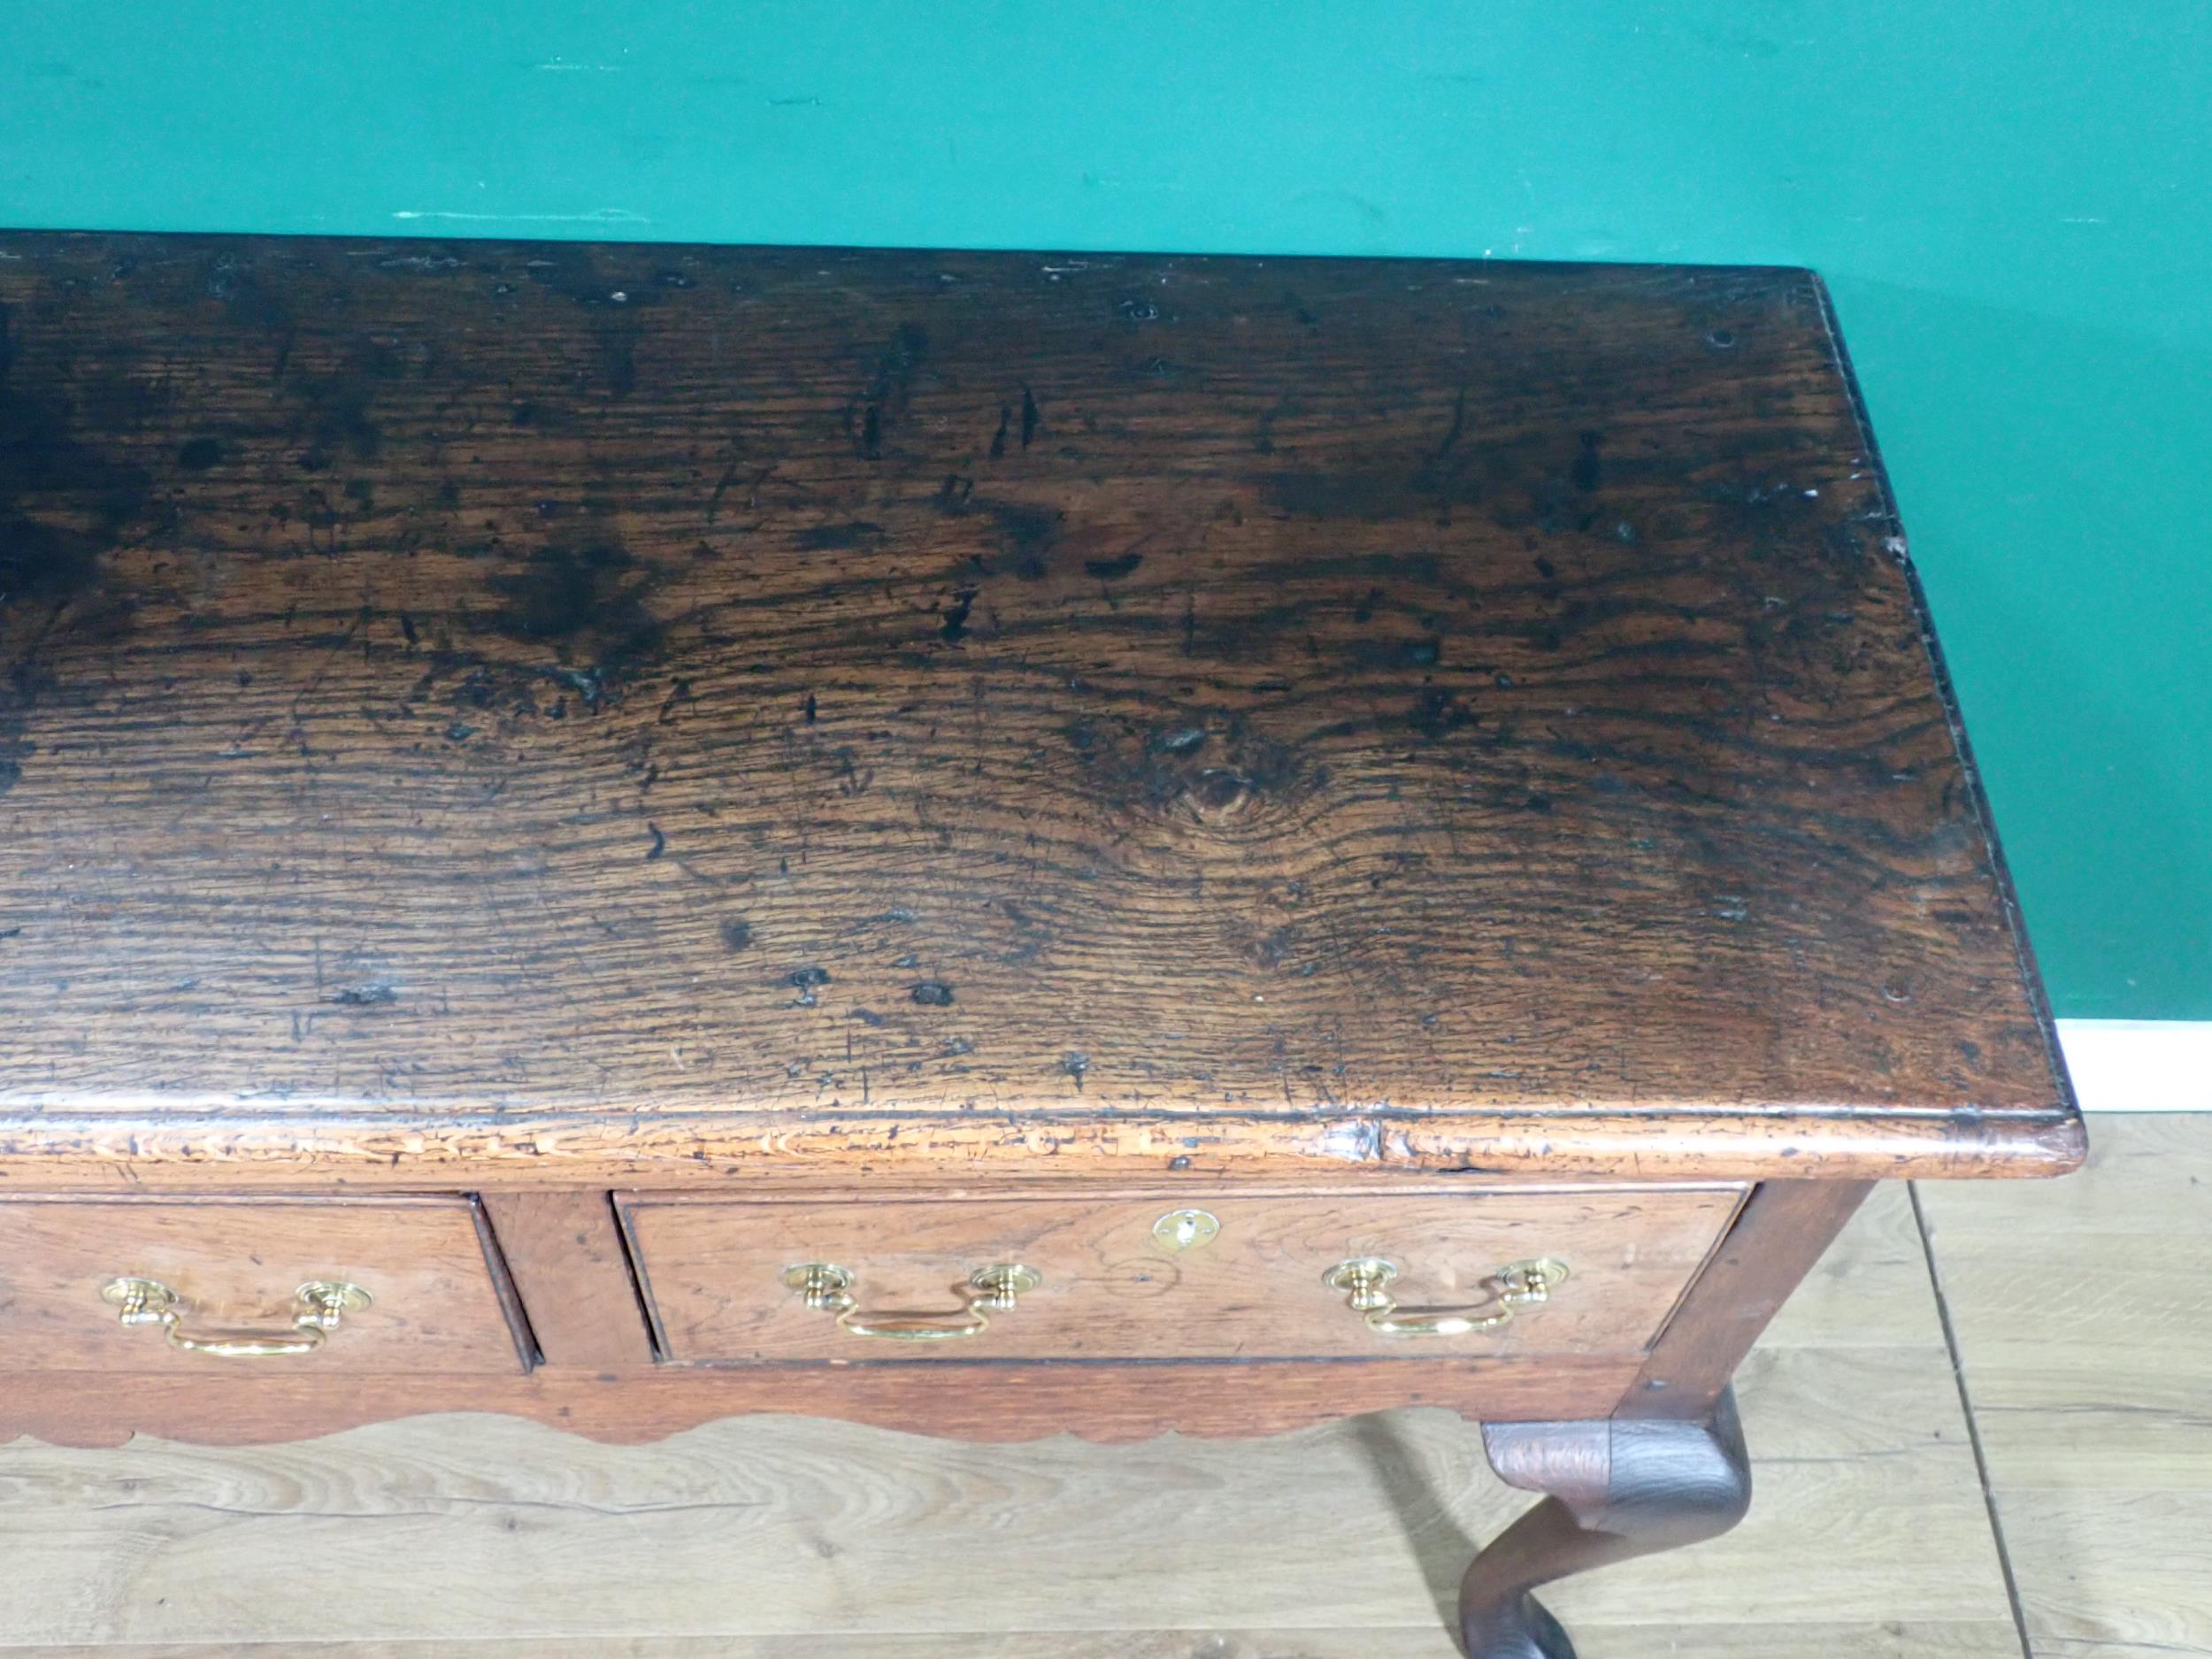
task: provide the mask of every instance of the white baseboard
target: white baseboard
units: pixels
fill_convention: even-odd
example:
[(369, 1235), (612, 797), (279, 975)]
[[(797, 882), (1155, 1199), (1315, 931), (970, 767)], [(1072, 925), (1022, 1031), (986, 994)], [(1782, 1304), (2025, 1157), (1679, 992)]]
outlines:
[(2212, 1021), (2167, 1021), (2061, 1018), (2055, 1023), (2080, 1105), (2086, 1111), (2212, 1111)]

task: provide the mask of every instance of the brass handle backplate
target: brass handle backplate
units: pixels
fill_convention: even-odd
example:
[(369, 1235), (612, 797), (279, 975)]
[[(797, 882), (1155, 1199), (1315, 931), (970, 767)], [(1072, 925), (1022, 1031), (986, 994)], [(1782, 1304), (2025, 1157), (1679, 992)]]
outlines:
[(856, 1275), (835, 1263), (812, 1263), (790, 1266), (780, 1275), (783, 1285), (800, 1294), (806, 1308), (834, 1313), (839, 1327), (854, 1336), (906, 1341), (935, 1341), (972, 1338), (989, 1329), (991, 1313), (1014, 1309), (1019, 1295), (1037, 1288), (1043, 1281), (1041, 1273), (1018, 1263), (995, 1264), (974, 1270), (960, 1290), (964, 1308), (950, 1314), (864, 1314), (852, 1290)]
[(169, 1345), (182, 1350), (229, 1358), (271, 1357), (311, 1354), (324, 1347), (328, 1333), (339, 1328), (344, 1315), (366, 1310), (373, 1300), (365, 1289), (347, 1282), (315, 1280), (299, 1286), (293, 1297), (295, 1311), (290, 1328), (280, 1332), (188, 1332), (182, 1323), (188, 1310), (177, 1292), (160, 1281), (127, 1275), (110, 1281), (99, 1292), (103, 1300), (119, 1310), (119, 1322), (127, 1326), (150, 1325), (164, 1327)]
[(1509, 1323), (1518, 1310), (1542, 1306), (1570, 1274), (1565, 1263), (1551, 1258), (1536, 1258), (1502, 1267), (1482, 1282), (1489, 1294), (1484, 1301), (1468, 1308), (1403, 1310), (1386, 1287), (1399, 1276), (1396, 1263), (1371, 1256), (1341, 1262), (1324, 1275), (1325, 1284), (1346, 1294), (1348, 1307), (1360, 1313), (1369, 1328), (1389, 1336), (1457, 1335), (1497, 1329)]

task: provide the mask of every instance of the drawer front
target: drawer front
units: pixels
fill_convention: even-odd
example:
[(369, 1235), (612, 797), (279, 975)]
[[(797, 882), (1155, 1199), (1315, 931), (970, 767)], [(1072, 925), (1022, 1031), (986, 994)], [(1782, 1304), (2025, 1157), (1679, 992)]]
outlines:
[[(986, 1359), (1433, 1357), (1441, 1355), (1635, 1355), (1651, 1342), (1736, 1210), (1742, 1187), (1202, 1197), (1187, 1191), (1077, 1199), (732, 1202), (631, 1193), (620, 1203), (664, 1361), (681, 1363), (932, 1362)], [(1499, 1269), (1537, 1257), (1565, 1263), (1569, 1275), (1543, 1301), (1498, 1324)], [(1397, 1269), (1386, 1292), (1399, 1306), (1362, 1312), (1327, 1277), (1340, 1263), (1378, 1257)], [(1040, 1277), (1003, 1309), (969, 1288), (972, 1274), (996, 1264), (1021, 1264)], [(809, 1263), (841, 1270), (845, 1283), (818, 1273), (816, 1306), (792, 1282)]]
[[(457, 1196), (371, 1200), (0, 1200), (0, 1371), (56, 1370), (221, 1374), (236, 1369), (329, 1373), (432, 1372), (511, 1374), (526, 1368), (501, 1279), (473, 1200)], [(311, 1305), (296, 1294), (308, 1284), (357, 1286), (369, 1296), (365, 1307), (339, 1307), (333, 1328), (297, 1323)], [(134, 1310), (103, 1289), (126, 1279), (146, 1281), (172, 1294), (143, 1293)]]

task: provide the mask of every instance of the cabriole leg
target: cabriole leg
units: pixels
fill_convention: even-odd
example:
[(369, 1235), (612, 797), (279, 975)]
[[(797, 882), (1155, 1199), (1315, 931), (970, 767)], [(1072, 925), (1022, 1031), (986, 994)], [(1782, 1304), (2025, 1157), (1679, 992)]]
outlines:
[(1732, 1393), (1723, 1393), (1709, 1417), (1701, 1421), (1620, 1420), (1485, 1425), (1485, 1448), (1496, 1472), (1510, 1485), (1548, 1494), (1480, 1553), (1463, 1580), (1459, 1607), (1463, 1638), (1469, 1659), (1574, 1659), (1573, 1647), (1557, 1622), (1530, 1594), (1535, 1587), (1581, 1571), (1717, 1536), (1739, 1522), (1749, 1504), (1749, 1471)]

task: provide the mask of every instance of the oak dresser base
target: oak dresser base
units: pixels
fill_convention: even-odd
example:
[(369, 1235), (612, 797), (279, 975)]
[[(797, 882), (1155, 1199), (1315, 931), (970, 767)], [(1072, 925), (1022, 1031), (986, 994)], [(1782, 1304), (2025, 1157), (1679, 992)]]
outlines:
[(732, 1414), (789, 1413), (984, 1441), (1269, 1434), (1411, 1405), (1479, 1421), (1499, 1475), (1542, 1496), (1468, 1571), (1460, 1617), (1472, 1659), (1571, 1659), (1534, 1587), (1730, 1526), (1749, 1494), (1730, 1379), (1874, 1180), (2055, 1175), (2079, 1164), (2085, 1137), (1907, 543), (1821, 281), (1793, 269), (0, 233), (0, 1441), (291, 1440), (417, 1413), (504, 1412), (605, 1440), (645, 1441)]

